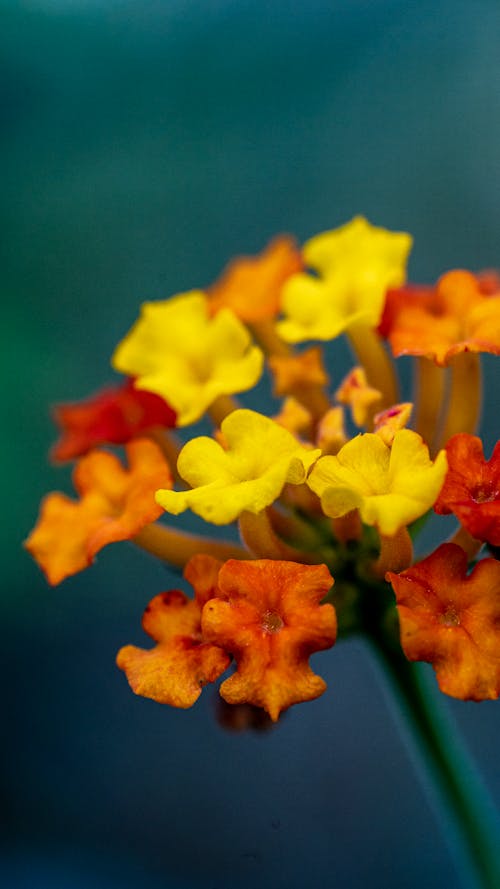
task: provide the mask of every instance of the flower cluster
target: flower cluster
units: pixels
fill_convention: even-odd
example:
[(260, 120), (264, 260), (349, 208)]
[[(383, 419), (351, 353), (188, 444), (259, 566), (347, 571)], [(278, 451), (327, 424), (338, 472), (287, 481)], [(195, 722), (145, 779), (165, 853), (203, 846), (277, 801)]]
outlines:
[[(500, 442), (488, 461), (476, 433), (481, 397), (480, 352), (500, 354), (500, 280), (495, 274), (450, 270), (433, 286), (414, 286), (405, 281), (411, 236), (384, 230), (359, 217), (338, 229), (315, 236), (300, 249), (291, 237), (279, 236), (258, 256), (235, 259), (213, 285), (142, 305), (140, 317), (115, 350), (111, 364), (126, 379), (81, 402), (57, 407), (55, 416), (62, 435), (51, 453), (56, 461), (76, 460), (74, 483), (79, 500), (54, 492), (43, 501), (39, 519), (25, 545), (53, 585), (87, 567), (106, 544), (128, 539), (183, 572), (194, 593), (172, 590), (156, 594), (144, 611), (143, 628), (156, 644), (148, 649), (126, 644), (116, 660), (135, 693), (180, 708), (192, 706), (205, 686), (231, 670), (219, 688), (227, 704), (262, 707), (274, 722), (290, 705), (319, 697), (327, 686), (308, 664), (311, 654), (334, 646), (337, 634), (364, 633), (384, 647), (400, 645), (407, 659), (432, 663), (441, 691), (464, 700), (500, 697)], [(431, 513), (456, 516), (456, 533), (423, 559), (414, 559), (414, 540)], [(167, 519), (188, 509), (213, 526), (238, 526), (239, 538), (189, 534)], [(272, 383), (274, 405), (267, 415), (244, 407), (244, 397), (264, 376)], [(413, 355), (415, 386), (403, 402), (394, 358)], [(341, 379), (335, 377), (335, 338), (346, 336), (353, 354), (353, 368)], [(185, 429), (203, 418), (211, 420), (213, 435), (186, 435)], [(125, 446), (126, 467), (109, 447)]]

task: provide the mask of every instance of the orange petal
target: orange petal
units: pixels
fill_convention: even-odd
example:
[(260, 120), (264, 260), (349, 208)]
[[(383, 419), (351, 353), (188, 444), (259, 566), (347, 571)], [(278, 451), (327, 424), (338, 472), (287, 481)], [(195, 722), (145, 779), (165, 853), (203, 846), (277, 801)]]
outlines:
[(434, 508), (438, 514), (455, 514), (461, 523), (474, 538), (487, 542), (495, 546), (500, 546), (500, 442), (498, 442), (489, 461), (484, 458), (482, 442), (480, 438), (464, 433), (458, 433), (449, 440), (446, 446), (448, 461), (448, 471), (442, 488)]
[(190, 599), (180, 591), (174, 590), (157, 596), (146, 607), (143, 619), (144, 630), (159, 643), (149, 651), (130, 645), (124, 647), (118, 653), (117, 664), (126, 674), (132, 690), (137, 694), (178, 708), (188, 708), (194, 704), (205, 685), (216, 680), (229, 665), (230, 658), (221, 648), (202, 641), (200, 627), (201, 610), (198, 601)]
[(213, 598), (205, 605), (202, 615), (203, 637), (219, 645), (234, 655), (237, 662), (237, 671), (221, 685), (221, 695), (230, 704), (248, 703), (264, 708), (275, 722), (281, 711), (293, 704), (318, 697), (326, 688), (325, 682), (310, 669), (308, 660), (311, 653), (333, 646), (336, 636), (336, 616), (333, 606), (319, 604), (332, 585), (333, 579), (325, 565), (307, 566), (291, 562), (264, 560), (245, 562), (231, 560), (224, 565), (219, 574), (219, 589), (227, 600)]
[(311, 385), (318, 386), (328, 385), (329, 378), (324, 367), (321, 347), (306, 348), (301, 354), (282, 356), (274, 355), (269, 358), (269, 364), (274, 380), (274, 394), (280, 396), (294, 394), (299, 390)]
[(283, 235), (273, 240), (260, 255), (253, 257), (240, 257), (231, 262), (221, 276), (207, 291), (210, 301), (210, 309), (214, 313), (227, 306), (243, 321), (250, 323), (273, 318), (278, 314), (280, 307), (281, 290), (286, 279), (303, 268), (301, 256), (293, 238)]
[(484, 559), (477, 564), (471, 573), (467, 575), (467, 557), (463, 550), (454, 544), (443, 544), (426, 559), (398, 575), (389, 572), (386, 577), (394, 587), (400, 621), (401, 643), (408, 660), (425, 661), (433, 665), (441, 691), (451, 696), (465, 700), (497, 699), (500, 695), (500, 563), (494, 559)]
[(135, 439), (125, 446), (130, 469), (125, 469), (116, 456), (106, 451), (94, 450), (80, 460), (74, 471), (74, 485), (81, 499), (75, 501), (59, 493), (49, 494), (43, 502), (38, 522), (25, 545), (45, 573), (49, 582), (54, 585), (91, 564), (96, 553), (108, 543), (132, 538), (146, 525), (158, 518), (162, 510), (156, 503), (154, 497), (156, 490), (164, 485), (172, 487), (172, 479), (169, 468), (158, 446), (149, 440)]
[(218, 586), (218, 576), (223, 562), (207, 554), (195, 554), (186, 565), (184, 571), (184, 576), (194, 589), (196, 600), (201, 608), (211, 598), (217, 595), (221, 595)]
[(409, 354), (426, 356), (439, 365), (447, 365), (455, 354), (466, 351), (500, 354), (500, 299), (497, 293), (491, 294), (479, 278), (467, 271), (453, 270), (442, 276), (435, 287), (405, 287), (388, 292), (380, 329), (381, 334), (388, 339), (395, 355)]

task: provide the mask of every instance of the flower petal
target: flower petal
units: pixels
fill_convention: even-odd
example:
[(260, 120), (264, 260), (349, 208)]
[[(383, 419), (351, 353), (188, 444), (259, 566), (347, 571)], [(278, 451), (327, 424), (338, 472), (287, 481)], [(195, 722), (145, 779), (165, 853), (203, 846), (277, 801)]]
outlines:
[(443, 544), (427, 558), (398, 575), (389, 572), (387, 579), (392, 583), (396, 596), (401, 629), (401, 643), (408, 660), (420, 660), (432, 663), (441, 690), (451, 696), (465, 700), (497, 699), (500, 695), (500, 563), (493, 559), (485, 559), (477, 563), (471, 574), (467, 575), (467, 557), (463, 550), (454, 544)]
[(226, 599), (214, 598), (208, 601), (202, 612), (202, 627), (204, 637), (234, 654), (238, 670), (221, 685), (220, 693), (228, 703), (250, 703), (265, 709), (275, 721), (280, 712), (295, 703), (314, 699), (322, 693), (326, 686), (323, 680), (313, 673), (308, 663), (310, 653), (333, 646), (336, 635), (336, 617), (332, 605), (319, 605), (334, 581), (325, 565), (307, 566), (295, 563), (266, 560), (243, 562), (231, 560), (219, 571), (219, 588)]

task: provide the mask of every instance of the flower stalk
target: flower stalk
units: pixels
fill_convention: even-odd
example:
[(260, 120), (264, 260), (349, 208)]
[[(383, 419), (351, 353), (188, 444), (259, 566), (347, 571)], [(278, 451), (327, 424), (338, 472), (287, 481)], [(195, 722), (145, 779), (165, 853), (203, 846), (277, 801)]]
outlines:
[(372, 647), (383, 672), (383, 676), (396, 717), (420, 774), (423, 786), (441, 822), (442, 828), (464, 889), (497, 889), (500, 884), (500, 821), (493, 804), (468, 754), (460, 742), (456, 727), (444, 709), (433, 680), (422, 665), (408, 662), (401, 651), (386, 634), (380, 633), (372, 641)]

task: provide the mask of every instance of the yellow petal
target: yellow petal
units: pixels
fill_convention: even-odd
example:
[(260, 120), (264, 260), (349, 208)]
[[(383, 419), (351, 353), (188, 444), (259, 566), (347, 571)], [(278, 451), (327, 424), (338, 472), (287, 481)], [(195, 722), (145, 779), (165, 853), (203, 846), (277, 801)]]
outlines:
[(251, 389), (261, 376), (263, 365), (263, 353), (253, 342), (247, 329), (229, 309), (223, 309), (212, 319), (209, 314), (207, 298), (201, 291), (193, 291), (165, 301), (143, 304), (139, 319), (114, 353), (112, 362), (115, 369), (136, 377), (136, 387), (161, 395), (177, 411), (177, 425), (183, 426), (197, 421), (220, 395), (227, 395)]
[(401, 528), (423, 515), (434, 503), (444, 480), (447, 464), (445, 451), (440, 452), (434, 462), (430, 461), (428, 449), (419, 435), (411, 430), (403, 429), (395, 433), (392, 449), (386, 445), (378, 435), (370, 433), (358, 436), (346, 444), (336, 456), (326, 456), (320, 459), (313, 468), (307, 482), (313, 491), (320, 496), (324, 512), (334, 518), (339, 517), (354, 508), (359, 507), (362, 519), (367, 525), (376, 525), (383, 535), (392, 536)]
[(249, 410), (237, 410), (228, 415), (222, 423), (221, 430), (226, 447), (207, 437), (196, 438), (186, 444), (179, 455), (178, 468), (180, 475), (193, 487), (192, 491), (178, 492), (159, 490), (156, 495), (157, 502), (169, 512), (176, 514), (190, 508), (206, 520), (216, 524), (225, 524), (237, 518), (244, 509), (256, 514), (272, 503), (280, 494), (285, 483), (298, 484), (304, 482), (309, 468), (322, 452), (304, 447), (292, 434), (269, 418)]

